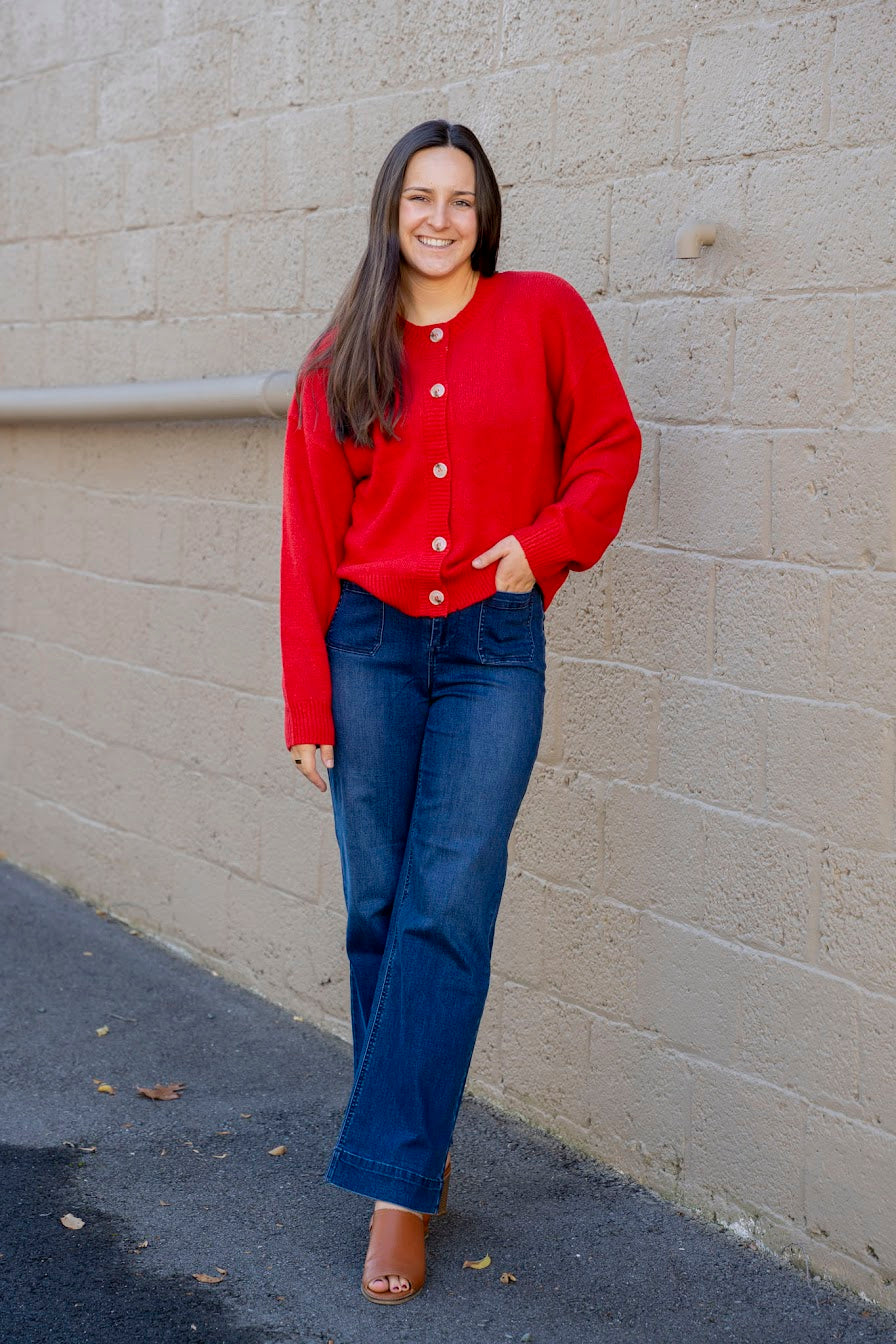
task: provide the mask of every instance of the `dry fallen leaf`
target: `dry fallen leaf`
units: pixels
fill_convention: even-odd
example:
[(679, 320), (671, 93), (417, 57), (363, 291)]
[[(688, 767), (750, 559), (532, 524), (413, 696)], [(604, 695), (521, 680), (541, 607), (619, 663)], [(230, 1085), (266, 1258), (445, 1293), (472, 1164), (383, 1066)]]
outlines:
[(269, 1150), (268, 1149), (268, 1154), (274, 1156), (281, 1156), (286, 1154), (287, 1150), (286, 1146), (281, 1144)]
[(509, 1272), (501, 1273), (499, 1280), (502, 1284), (506, 1284), (517, 1281), (516, 1276)]
[(251, 1113), (240, 1113), (240, 1118), (251, 1118)]
[(228, 1157), (228, 1152), (224, 1152), (219, 1154), (213, 1154), (209, 1155), (215, 1158), (220, 1159), (224, 1159)]
[(169, 1084), (158, 1084), (151, 1088), (140, 1087), (136, 1088), (137, 1093), (153, 1100), (166, 1100), (177, 1099), (186, 1084), (178, 1082)]
[(89, 1146), (79, 1145), (79, 1150), (83, 1152), (93, 1153), (97, 1151), (96, 1146)]
[(216, 1284), (221, 1283), (227, 1275), (227, 1271), (219, 1268), (219, 1277), (212, 1276), (202, 1273), (195, 1273), (191, 1276), (201, 1283)]
[(96, 1036), (102, 1037), (109, 1033), (109, 1029), (108, 1025), (104, 1025), (97, 1029), (96, 1030)]
[(84, 956), (93, 956), (93, 952), (91, 951), (85, 951), (81, 954)]
[(482, 1269), (488, 1267), (491, 1263), (491, 1257), (487, 1253), (484, 1257), (476, 1261), (464, 1260), (462, 1268)]
[(114, 1095), (116, 1091), (115, 1087), (109, 1084), (94, 1079), (93, 1081), (98, 1083), (97, 1090), (99, 1093), (110, 1094)]
[(67, 1228), (75, 1230), (82, 1228), (85, 1221), (70, 1213), (66, 1213), (65, 1215), (61, 1216), (59, 1221)]
[(215, 1131), (218, 1136), (224, 1136), (229, 1135), (234, 1132), (228, 1129), (219, 1131)]

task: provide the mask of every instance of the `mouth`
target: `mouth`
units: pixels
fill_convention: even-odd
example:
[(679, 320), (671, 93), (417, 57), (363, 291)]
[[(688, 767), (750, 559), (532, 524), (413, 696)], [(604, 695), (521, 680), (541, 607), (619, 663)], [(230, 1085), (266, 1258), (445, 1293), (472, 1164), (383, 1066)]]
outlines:
[(440, 239), (424, 235), (415, 235), (416, 240), (425, 247), (435, 250), (441, 249), (444, 250), (451, 246), (455, 240), (449, 239)]

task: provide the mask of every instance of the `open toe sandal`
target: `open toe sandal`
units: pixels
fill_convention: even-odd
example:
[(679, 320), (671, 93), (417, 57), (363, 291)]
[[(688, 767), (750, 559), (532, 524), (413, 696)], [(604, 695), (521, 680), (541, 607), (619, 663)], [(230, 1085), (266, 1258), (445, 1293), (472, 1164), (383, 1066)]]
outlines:
[[(423, 1288), (425, 1281), (426, 1261), (424, 1243), (432, 1215), (417, 1213), (406, 1209), (380, 1208), (373, 1211), (369, 1223), (370, 1237), (367, 1255), (365, 1260), (361, 1287), (365, 1297), (374, 1302), (388, 1304), (402, 1302), (415, 1295)], [(390, 1274), (408, 1280), (409, 1288), (399, 1291), (390, 1289), (375, 1291), (368, 1286), (376, 1279), (387, 1280)], [(445, 1166), (442, 1190), (437, 1215), (446, 1212), (450, 1170), (450, 1153)]]
[[(362, 1292), (370, 1300), (380, 1303), (391, 1304), (404, 1301), (418, 1293), (425, 1284), (425, 1270), (424, 1229), (422, 1219), (418, 1213), (403, 1209), (382, 1208), (374, 1210), (370, 1220), (370, 1240), (361, 1283)], [(409, 1288), (399, 1291), (390, 1290), (374, 1291), (369, 1286), (372, 1281), (381, 1278), (386, 1280), (389, 1274), (400, 1276), (408, 1280)]]

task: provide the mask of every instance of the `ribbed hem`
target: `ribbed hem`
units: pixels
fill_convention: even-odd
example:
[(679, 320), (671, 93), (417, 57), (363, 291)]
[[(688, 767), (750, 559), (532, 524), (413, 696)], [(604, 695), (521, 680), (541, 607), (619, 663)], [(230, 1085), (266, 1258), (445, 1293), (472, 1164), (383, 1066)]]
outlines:
[[(462, 578), (447, 579), (436, 571), (428, 577), (412, 570), (409, 564), (406, 569), (385, 571), (361, 564), (348, 564), (344, 562), (338, 570), (339, 576), (351, 579), (369, 592), (408, 615), (443, 618), (452, 612), (487, 598), (495, 592), (496, 562), (482, 569), (471, 567)], [(445, 602), (437, 605), (430, 602), (428, 593), (436, 588), (445, 593)]]
[(316, 745), (335, 743), (335, 730), (331, 702), (318, 700), (308, 700), (293, 703), (285, 706), (285, 734), (287, 750), (296, 745), (312, 743)]

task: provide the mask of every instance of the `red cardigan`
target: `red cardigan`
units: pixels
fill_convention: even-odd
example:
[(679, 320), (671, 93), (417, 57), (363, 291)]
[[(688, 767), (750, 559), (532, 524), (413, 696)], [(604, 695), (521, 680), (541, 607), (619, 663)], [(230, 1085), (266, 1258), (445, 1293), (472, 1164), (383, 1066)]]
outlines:
[(326, 634), (345, 576), (411, 616), (441, 617), (493, 594), (497, 561), (478, 570), (470, 561), (509, 533), (518, 537), (547, 607), (569, 573), (593, 567), (618, 532), (640, 460), (641, 435), (598, 325), (583, 298), (562, 278), (544, 272), (507, 272), (480, 279), (468, 304), (449, 321), (425, 326), (404, 322), (406, 408), (393, 441), (375, 428), (373, 448), (335, 438), (327, 413), (324, 369), (305, 378), (301, 385), (303, 425), (299, 428), (295, 395), (288, 414), (284, 453), (280, 606), (286, 745), (335, 743)]

